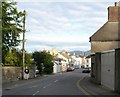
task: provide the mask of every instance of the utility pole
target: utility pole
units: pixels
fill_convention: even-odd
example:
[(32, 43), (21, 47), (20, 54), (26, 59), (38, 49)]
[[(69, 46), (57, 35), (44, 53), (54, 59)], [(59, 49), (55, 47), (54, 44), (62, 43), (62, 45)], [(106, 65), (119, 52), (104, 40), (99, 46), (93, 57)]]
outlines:
[(23, 34), (22, 47), (22, 67), (23, 65), (22, 70), (23, 70), (22, 73), (22, 79), (24, 79), (24, 72), (25, 60), (25, 21), (26, 11), (24, 9), (23, 14), (24, 14), (23, 19)]

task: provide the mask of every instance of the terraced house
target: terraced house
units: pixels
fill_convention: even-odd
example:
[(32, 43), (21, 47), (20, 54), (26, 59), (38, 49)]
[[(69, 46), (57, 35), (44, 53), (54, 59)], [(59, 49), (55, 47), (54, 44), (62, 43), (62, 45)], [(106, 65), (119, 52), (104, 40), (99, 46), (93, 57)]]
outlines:
[(94, 82), (101, 84), (107, 87), (112, 90), (117, 91), (120, 93), (120, 59), (119, 61), (120, 55), (120, 7), (118, 3), (116, 1), (114, 6), (109, 6), (108, 9), (108, 21), (95, 33), (90, 37), (91, 47), (91, 71), (91, 76)]
[[(115, 48), (120, 48), (120, 5), (119, 7), (117, 2), (115, 2), (115, 6), (109, 6), (108, 9), (108, 21), (95, 33), (90, 37), (91, 47), (91, 54), (96, 54), (94, 53), (104, 51), (108, 50), (117, 49)], [(100, 21), (102, 21), (101, 19)]]

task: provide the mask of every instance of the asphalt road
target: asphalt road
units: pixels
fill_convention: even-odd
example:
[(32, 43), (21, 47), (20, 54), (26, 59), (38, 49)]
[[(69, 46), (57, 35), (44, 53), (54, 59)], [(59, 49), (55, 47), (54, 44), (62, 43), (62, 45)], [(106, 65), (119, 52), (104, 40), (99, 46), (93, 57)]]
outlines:
[(89, 74), (81, 73), (81, 69), (76, 69), (75, 71), (62, 73), (63, 74), (48, 75), (47, 77), (41, 78), (37, 78), (30, 80), (32, 79), (28, 80), (20, 81), (15, 83), (11, 83), (11, 85), (3, 85), (3, 95), (33, 95), (31, 96), (40, 95), (85, 95), (83, 91), (81, 91), (79, 84), (80, 80), (83, 80), (81, 79)]

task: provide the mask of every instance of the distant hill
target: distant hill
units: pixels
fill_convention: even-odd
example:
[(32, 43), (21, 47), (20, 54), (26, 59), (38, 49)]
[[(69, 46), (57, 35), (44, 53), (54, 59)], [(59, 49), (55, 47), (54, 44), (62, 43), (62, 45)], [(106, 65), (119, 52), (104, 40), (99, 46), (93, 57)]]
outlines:
[(86, 56), (90, 55), (90, 50), (88, 51), (71, 51), (68, 53), (74, 54), (75, 53), (77, 55), (84, 55), (85, 53)]
[(84, 52), (85, 51), (71, 51), (68, 53), (74, 54), (74, 52), (77, 56), (78, 55), (82, 54), (83, 56)]
[(86, 57), (87, 56), (91, 54), (91, 51), (89, 50), (85, 52)]

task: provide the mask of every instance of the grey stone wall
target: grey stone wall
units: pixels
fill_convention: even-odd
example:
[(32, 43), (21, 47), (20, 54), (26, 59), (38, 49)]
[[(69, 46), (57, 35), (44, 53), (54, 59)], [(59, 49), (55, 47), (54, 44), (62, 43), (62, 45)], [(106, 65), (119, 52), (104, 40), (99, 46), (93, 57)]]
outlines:
[(2, 67), (2, 82), (4, 83), (8, 82), (15, 81), (19, 80), (19, 78), (22, 78), (22, 68), (20, 67)]
[[(23, 70), (22, 72), (22, 67), (14, 67), (10, 66), (8, 67), (2, 67), (2, 83), (12, 82), (13, 81), (22, 80), (22, 74)], [(29, 75), (30, 80), (31, 78), (35, 78), (35, 67), (37, 67), (33, 64), (28, 68), (30, 69), (29, 72), (30, 70)]]
[(35, 74), (36, 66), (37, 65), (33, 64), (30, 66), (29, 78), (35, 78), (36, 72)]

